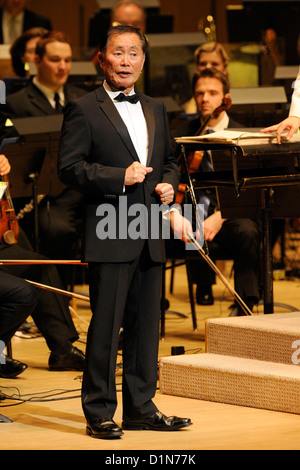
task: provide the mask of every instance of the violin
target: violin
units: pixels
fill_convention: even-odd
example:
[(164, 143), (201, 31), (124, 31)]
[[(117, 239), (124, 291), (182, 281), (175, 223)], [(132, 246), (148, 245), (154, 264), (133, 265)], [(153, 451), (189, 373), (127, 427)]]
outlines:
[(4, 181), (8, 184), (4, 194), (0, 202), (0, 243), (4, 243), (9, 245), (16, 244), (18, 240), (19, 232), (19, 226), (18, 222), (13, 205), (12, 199), (10, 194), (8, 177), (4, 176), (0, 176), (0, 181)]
[[(230, 96), (225, 96), (220, 106), (216, 108), (213, 112), (206, 120), (201, 126), (198, 130), (195, 135), (201, 135), (201, 134), (207, 125), (210, 120), (218, 117), (221, 112), (225, 110), (230, 108), (232, 103)], [(202, 149), (201, 151), (197, 151), (191, 152), (187, 158), (187, 162), (188, 171), (191, 173), (197, 172), (201, 164), (203, 158), (204, 152)], [(175, 202), (178, 204), (182, 204), (187, 190), (188, 185), (185, 183), (180, 183), (178, 187)], [(186, 164), (183, 170), (179, 165), (179, 169), (182, 175), (186, 166)]]

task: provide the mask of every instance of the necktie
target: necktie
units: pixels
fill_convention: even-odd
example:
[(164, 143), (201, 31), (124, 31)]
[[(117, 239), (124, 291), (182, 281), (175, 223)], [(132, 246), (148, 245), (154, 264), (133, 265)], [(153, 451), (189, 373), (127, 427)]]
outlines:
[(115, 100), (120, 101), (118, 102), (126, 101), (131, 102), (129, 103), (136, 104), (139, 100), (139, 96), (137, 94), (129, 95), (125, 95), (124, 93), (120, 93), (116, 98), (115, 96)]
[(60, 102), (59, 95), (58, 93), (55, 93), (54, 99), (55, 101), (55, 108), (58, 113), (62, 113), (63, 109), (63, 108)]

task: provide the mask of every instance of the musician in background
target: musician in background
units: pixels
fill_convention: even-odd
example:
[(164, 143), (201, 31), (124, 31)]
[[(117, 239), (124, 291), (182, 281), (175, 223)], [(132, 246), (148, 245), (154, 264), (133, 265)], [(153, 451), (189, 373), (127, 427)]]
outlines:
[(273, 132), (277, 132), (277, 142), (280, 143), (281, 139), (282, 133), (287, 130), (288, 132), (286, 137), (289, 141), (294, 133), (299, 129), (300, 125), (300, 70), (297, 77), (297, 78), (294, 84), (294, 92), (293, 92), (291, 105), (288, 118), (287, 118), (278, 124), (266, 128), (261, 131), (265, 133)]
[[(1, 225), (5, 220), (3, 216), (0, 225), (0, 260), (27, 260), (29, 264), (5, 265), (0, 265), (0, 310), (0, 339), (7, 341), (11, 338), (21, 322), (31, 315), (37, 327), (45, 339), (50, 350), (49, 365), (50, 370), (74, 370), (83, 371), (85, 355), (77, 348), (72, 345), (79, 337), (70, 314), (67, 298), (63, 295), (42, 289), (36, 290), (36, 296), (30, 289), (26, 287), (22, 279), (26, 279), (62, 290), (62, 283), (54, 264), (31, 264), (30, 261), (37, 260), (46, 260), (46, 258), (36, 253), (32, 249), (22, 229), (16, 238), (16, 242), (7, 243), (3, 235), (8, 228)], [(18, 312), (18, 319), (15, 318), (11, 328), (7, 329), (7, 324), (1, 320), (1, 312), (7, 309), (13, 298), (18, 305), (12, 306), (12, 310)], [(0, 377), (12, 377), (23, 371), (25, 366), (21, 363), (9, 361), (7, 370), (5, 367), (0, 368)], [(8, 175), (10, 171), (10, 165), (5, 155), (0, 155), (0, 176)], [(13, 286), (13, 291), (11, 291), (5, 307), (2, 302), (5, 291), (9, 286)], [(0, 210), (5, 202), (5, 193), (0, 202)], [(21, 305), (25, 303), (28, 308), (26, 315)], [(6, 310), (6, 318), (10, 321), (11, 316)], [(24, 294), (23, 303), (19, 298), (22, 292)], [(16, 298), (11, 296), (16, 290)], [(15, 278), (20, 280), (14, 284)], [(28, 250), (22, 247), (28, 245)], [(16, 289), (19, 285), (20, 290)]]
[[(212, 188), (197, 192), (197, 199), (199, 204), (204, 204), (204, 232), (212, 260), (214, 256), (214, 248), (224, 251), (234, 260), (234, 274), (235, 290), (251, 310), (259, 299), (259, 254), (260, 238), (258, 228), (255, 222), (249, 219), (224, 219), (218, 207), (216, 193)], [(185, 128), (177, 129), (175, 135), (182, 136), (195, 135), (211, 114), (226, 101), (231, 102), (228, 78), (218, 70), (211, 68), (195, 74), (193, 80), (193, 89), (199, 117), (189, 122)], [(197, 303), (201, 305), (212, 305), (214, 301), (212, 290), (212, 286), (215, 282), (215, 274), (207, 263), (199, 256), (199, 260), (192, 263), (193, 279), (197, 286)], [(243, 127), (230, 119), (224, 109), (208, 122), (202, 133), (220, 131), (230, 127)], [(190, 223), (175, 210), (171, 212), (171, 225), (176, 236), (186, 241), (188, 232), (193, 233)], [(204, 152), (199, 171), (212, 171), (210, 152)], [(244, 312), (239, 307), (236, 314), (243, 316)]]
[[(229, 57), (223, 45), (214, 41), (210, 41), (201, 45), (196, 49), (194, 53), (194, 57), (196, 65), (196, 71), (200, 72), (206, 68), (214, 68), (220, 71), (226, 75), (228, 74)], [(186, 114), (197, 114), (197, 107), (196, 102), (193, 95), (190, 100), (182, 105), (182, 107)]]
[(34, 12), (26, 8), (28, 0), (3, 0), (0, 10), (0, 43), (7, 44), (11, 44), (24, 32), (33, 27), (42, 27), (48, 30), (52, 29), (51, 21), (47, 18), (37, 14)]
[(41, 37), (48, 32), (44, 28), (36, 27), (37, 28), (32, 28), (26, 31), (17, 38), (12, 45), (10, 49), (10, 53), (11, 57), (12, 65), (14, 71), (18, 77), (29, 77), (29, 64), (34, 63), (36, 51), (36, 45), (40, 37)]
[(144, 7), (141, 2), (133, 0), (134, 1), (124, 0), (118, 0), (120, 1), (115, 1), (111, 10), (109, 19), (101, 10), (101, 7), (89, 21), (89, 34), (88, 39), (89, 47), (100, 47), (105, 44), (107, 31), (110, 27), (119, 24), (123, 24), (132, 26), (138, 28), (142, 33), (146, 33), (146, 12)]
[(15, 359), (1, 355), (4, 351), (2, 349), (4, 345), (8, 345), (11, 339), (22, 324), (35, 308), (37, 301), (37, 294), (34, 287), (24, 280), (0, 270), (0, 358), (0, 378), (13, 378), (22, 373), (27, 368), (27, 364), (21, 362)]
[[(36, 306), (37, 300), (37, 295), (34, 287), (23, 279), (18, 278), (0, 270), (0, 359), (0, 377), (7, 378), (12, 378), (22, 373), (27, 367), (27, 365), (17, 360), (4, 356), (4, 345), (7, 346), (15, 333), (21, 325), (32, 312)], [(8, 174), (10, 170), (10, 166), (8, 161), (4, 155), (0, 155), (0, 177), (4, 176)], [(0, 197), (0, 204), (2, 197), (2, 191)]]
[[(73, 86), (67, 82), (71, 70), (72, 60), (72, 46), (69, 39), (64, 32), (52, 31), (41, 37), (37, 42), (35, 60), (37, 73), (29, 84), (19, 91), (8, 96), (6, 102), (2, 107), (0, 115), (2, 123), (7, 123), (7, 119), (44, 116), (62, 114), (65, 104), (85, 94), (84, 90)], [(40, 252), (52, 259), (74, 259), (76, 252), (76, 247), (81, 234), (82, 200), (81, 194), (73, 189), (67, 187), (62, 192), (54, 196), (46, 194), (39, 205), (39, 216)], [(22, 220), (22, 226), (28, 235), (34, 225), (32, 219), (28, 216)], [(14, 202), (17, 212), (23, 208), (30, 200), (22, 198)], [(6, 127), (5, 137), (13, 135), (14, 129), (10, 127)], [(61, 270), (63, 279), (67, 278), (65, 271), (69, 268), (65, 267)]]

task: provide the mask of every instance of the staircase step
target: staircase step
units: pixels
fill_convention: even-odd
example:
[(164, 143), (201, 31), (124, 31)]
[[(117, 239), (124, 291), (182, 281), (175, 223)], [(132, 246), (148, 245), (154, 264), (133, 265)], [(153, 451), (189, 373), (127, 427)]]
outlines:
[(297, 361), (297, 349), (300, 349), (300, 312), (293, 312), (291, 313), (258, 315), (238, 317), (232, 317), (216, 319), (209, 319), (206, 323), (206, 352), (209, 353), (240, 357), (287, 364), (295, 364), (295, 358)]
[(210, 353), (203, 353), (195, 355), (186, 355), (165, 357), (160, 359), (160, 393), (209, 401), (297, 414), (300, 414), (300, 366), (258, 360)]

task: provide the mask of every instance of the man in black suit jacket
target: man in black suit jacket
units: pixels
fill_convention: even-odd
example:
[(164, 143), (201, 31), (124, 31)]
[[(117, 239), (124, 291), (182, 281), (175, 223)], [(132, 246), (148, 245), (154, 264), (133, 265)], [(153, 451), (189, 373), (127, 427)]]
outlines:
[[(67, 106), (63, 124), (58, 168), (60, 177), (64, 182), (72, 185), (84, 192), (86, 203), (84, 258), (89, 262), (91, 307), (93, 314), (88, 334), (86, 357), (86, 366), (83, 378), (82, 403), (87, 422), (87, 433), (93, 437), (104, 438), (121, 437), (122, 431), (113, 419), (117, 404), (115, 378), (115, 371), (119, 332), (122, 323), (124, 328), (123, 351), (123, 379), (122, 386), (123, 408), (123, 429), (174, 430), (191, 424), (189, 419), (166, 416), (159, 412), (152, 400), (156, 392), (160, 310), (161, 266), (165, 259), (164, 244), (158, 230), (159, 222), (151, 217), (151, 211), (162, 204), (170, 204), (173, 200), (179, 180), (177, 165), (170, 142), (166, 113), (162, 103), (140, 93), (133, 96), (134, 103), (118, 100), (129, 98), (134, 92), (134, 86), (143, 68), (148, 41), (139, 30), (130, 26), (116, 26), (109, 30), (107, 44), (98, 57), (106, 79), (102, 87)], [(147, 229), (142, 237), (139, 233), (139, 225)]]
[[(234, 271), (235, 289), (251, 310), (259, 299), (259, 253), (260, 239), (257, 225), (253, 220), (240, 218), (230, 220), (222, 218), (221, 212), (218, 207), (217, 197), (214, 188), (197, 192), (198, 203), (203, 204), (204, 210), (204, 220), (203, 227), (205, 237), (208, 243), (211, 258), (214, 259), (214, 252), (221, 250), (226, 253), (234, 260)], [(222, 72), (212, 68), (207, 68), (200, 72), (196, 72), (193, 78), (193, 92), (199, 114), (199, 117), (189, 122), (185, 128), (177, 129), (173, 134), (184, 136), (198, 135), (201, 128), (201, 134), (211, 131), (221, 131), (227, 128), (235, 128), (242, 127), (228, 116), (226, 112), (226, 103), (231, 103), (230, 91), (228, 79)], [(213, 304), (212, 286), (215, 282), (215, 273), (201, 257), (198, 261), (192, 263), (194, 281), (197, 285), (197, 303), (201, 305), (209, 305)], [(182, 227), (182, 219), (179, 213), (175, 211), (172, 214), (171, 221), (175, 235), (187, 242), (186, 232), (181, 233)], [(204, 171), (212, 171), (210, 152), (205, 152), (199, 168)], [(221, 111), (214, 115), (204, 127), (207, 120), (218, 107)], [(239, 308), (236, 314), (243, 315), (244, 311)], [(191, 226), (187, 225), (185, 230), (191, 230)], [(224, 109), (220, 108), (224, 102)]]
[[(36, 27), (42, 27), (49, 31), (53, 28), (49, 19), (35, 13), (25, 8), (28, 0), (18, 0), (17, 2), (14, 0), (4, 0), (3, 5), (0, 9), (0, 43), (8, 44), (12, 44), (16, 38), (29, 29)], [(16, 21), (14, 36), (10, 36), (10, 26), (9, 24), (11, 20)]]
[[(51, 31), (38, 40), (35, 61), (37, 73), (29, 84), (19, 91), (7, 96), (6, 104), (1, 107), (1, 120), (4, 125), (8, 119), (54, 115), (62, 113), (66, 103), (85, 94), (85, 91), (67, 83), (71, 68), (72, 60), (72, 47), (68, 37), (63, 32)], [(53, 259), (71, 259), (75, 256), (74, 251), (81, 233), (81, 222), (82, 200), (81, 194), (73, 189), (67, 188), (56, 196), (48, 195), (43, 199), (39, 207), (39, 218), (40, 252)], [(21, 222), (24, 229), (28, 234), (33, 225), (31, 218), (26, 218)], [(14, 201), (17, 212), (30, 201), (21, 199)], [(15, 130), (10, 127), (6, 127), (4, 136), (11, 136)], [(60, 267), (62, 278), (65, 279), (68, 268)]]

